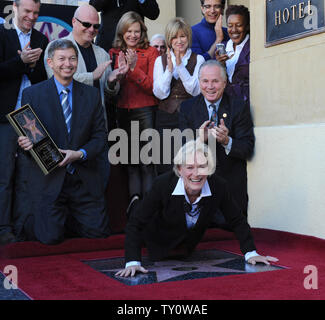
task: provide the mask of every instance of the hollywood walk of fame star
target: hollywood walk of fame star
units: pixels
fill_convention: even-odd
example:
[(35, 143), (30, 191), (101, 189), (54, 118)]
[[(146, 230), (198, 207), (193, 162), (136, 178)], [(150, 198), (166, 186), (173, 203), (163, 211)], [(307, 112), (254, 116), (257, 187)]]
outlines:
[(39, 130), (36, 126), (35, 122), (36, 120), (37, 119), (30, 120), (24, 113), (23, 116), (25, 120), (26, 124), (22, 127), (28, 130), (29, 130), (33, 138), (33, 142), (34, 144), (37, 139), (37, 135), (39, 135), (42, 139), (44, 136)]
[(165, 260), (152, 263), (147, 263), (143, 260), (143, 266), (149, 271), (147, 274), (137, 273), (134, 277), (124, 278), (115, 276), (116, 272), (124, 268), (124, 258), (118, 258), (108, 259), (89, 262), (84, 261), (95, 269), (124, 284), (131, 285), (148, 284), (158, 282), (165, 282), (192, 279), (215, 277), (238, 274), (243, 274), (276, 270), (282, 268), (275, 266), (269, 266), (261, 264), (253, 265), (246, 263), (243, 257), (238, 255), (215, 250), (203, 250), (197, 252), (193, 257), (183, 260)]
[[(191, 275), (195, 278), (209, 277), (211, 274), (215, 274), (215, 276), (219, 276), (215, 273), (225, 274), (242, 273), (246, 272), (242, 270), (219, 267), (216, 265), (227, 262), (234, 259), (234, 258), (226, 259), (214, 260), (216, 259), (202, 261), (190, 262), (177, 261), (169, 260), (170, 264), (166, 265), (166, 263), (162, 262), (157, 262), (153, 267), (149, 267), (147, 271), (155, 272), (156, 276), (157, 282), (173, 281), (173, 279), (178, 280), (182, 278), (188, 278), (187, 276)], [(115, 269), (113, 270), (102, 270), (102, 272), (116, 272), (121, 269)], [(116, 277), (116, 279), (120, 279), (120, 277)], [(205, 272), (206, 276), (203, 276)]]

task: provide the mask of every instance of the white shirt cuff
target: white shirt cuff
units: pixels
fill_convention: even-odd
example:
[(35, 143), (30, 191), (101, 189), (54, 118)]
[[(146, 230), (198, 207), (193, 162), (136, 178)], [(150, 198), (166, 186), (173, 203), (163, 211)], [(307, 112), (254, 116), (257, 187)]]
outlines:
[(247, 252), (245, 255), (245, 261), (248, 261), (251, 257), (258, 256), (260, 255), (254, 250), (254, 251)]
[(130, 261), (125, 264), (125, 268), (132, 266), (141, 266), (141, 262), (139, 261)]
[(229, 141), (227, 145), (223, 145), (223, 146), (225, 149), (226, 154), (227, 156), (230, 152), (232, 147), (232, 139), (233, 138), (229, 137)]

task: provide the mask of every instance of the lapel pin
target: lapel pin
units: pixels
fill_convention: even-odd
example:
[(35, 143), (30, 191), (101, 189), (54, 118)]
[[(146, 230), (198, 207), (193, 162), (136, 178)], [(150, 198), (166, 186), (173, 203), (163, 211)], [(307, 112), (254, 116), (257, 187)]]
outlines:
[(225, 113), (223, 113), (223, 118), (227, 118), (227, 114)]

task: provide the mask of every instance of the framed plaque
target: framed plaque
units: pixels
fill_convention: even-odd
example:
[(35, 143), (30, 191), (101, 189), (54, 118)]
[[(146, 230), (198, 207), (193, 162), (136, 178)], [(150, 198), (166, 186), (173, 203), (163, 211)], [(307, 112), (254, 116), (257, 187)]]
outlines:
[(58, 165), (64, 158), (64, 157), (40, 121), (30, 105), (27, 104), (20, 108), (10, 113), (6, 116), (9, 121), (19, 136), (24, 136), (28, 137), (33, 144), (32, 150), (29, 150), (31, 154), (45, 175), (54, 170)]

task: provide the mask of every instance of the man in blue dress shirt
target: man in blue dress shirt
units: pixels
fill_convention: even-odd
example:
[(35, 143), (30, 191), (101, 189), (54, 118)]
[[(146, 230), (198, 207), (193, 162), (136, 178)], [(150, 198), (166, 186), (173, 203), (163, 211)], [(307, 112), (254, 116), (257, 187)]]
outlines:
[(107, 144), (107, 136), (99, 91), (94, 87), (83, 84), (72, 78), (78, 67), (78, 49), (70, 40), (62, 39), (50, 42), (47, 62), (53, 71), (54, 77), (24, 90), (22, 101), (30, 104), (56, 144), (65, 157), (58, 167), (47, 175), (43, 174), (34, 160), (29, 156), (28, 152), (33, 146), (31, 141), (26, 137), (18, 137), (19, 146), (25, 151), (25, 167), (29, 168), (26, 176), (26, 189), (29, 193), (29, 206), (26, 210), (20, 224), (22, 226), (19, 232), (24, 235), (26, 240), (37, 240), (45, 244), (55, 244), (63, 241), (67, 234), (75, 236), (90, 238), (103, 238), (109, 236), (108, 217), (105, 208), (104, 192), (105, 188), (105, 179), (100, 171), (99, 158)]

